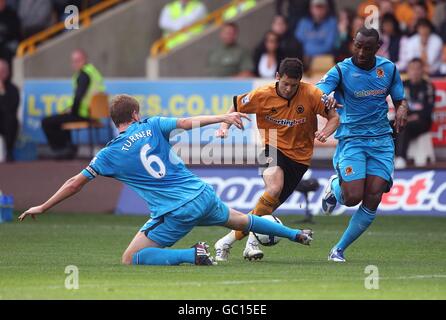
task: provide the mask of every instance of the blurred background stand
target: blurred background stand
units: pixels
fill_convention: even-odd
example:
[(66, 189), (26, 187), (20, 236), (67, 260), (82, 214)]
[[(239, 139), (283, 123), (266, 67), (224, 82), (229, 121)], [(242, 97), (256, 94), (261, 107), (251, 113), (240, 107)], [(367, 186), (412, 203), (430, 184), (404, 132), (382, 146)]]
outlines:
[(297, 186), (295, 190), (303, 194), (305, 199), (305, 218), (297, 223), (309, 223), (314, 224), (313, 217), (310, 210), (309, 201), (309, 197), (308, 199), (309, 192), (314, 192), (318, 190), (320, 186), (320, 185), (317, 179), (308, 179), (304, 180), (301, 180), (299, 184)]

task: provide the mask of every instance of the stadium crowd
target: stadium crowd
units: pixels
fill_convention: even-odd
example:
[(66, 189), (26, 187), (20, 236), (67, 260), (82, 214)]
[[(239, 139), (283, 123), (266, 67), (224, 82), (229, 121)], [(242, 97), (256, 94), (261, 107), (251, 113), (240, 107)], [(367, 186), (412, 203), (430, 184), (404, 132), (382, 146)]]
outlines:
[[(256, 77), (274, 79), (281, 60), (286, 57), (296, 57), (304, 61), (304, 68), (308, 75), (313, 76), (312, 65), (319, 65), (321, 61), (327, 61), (323, 74), (334, 64), (352, 56), (353, 37), (365, 23), (370, 11), (369, 5), (378, 7), (380, 40), (382, 44), (377, 54), (393, 61), (406, 80), (404, 84), (410, 109), (408, 129), (396, 140), (396, 168), (406, 167), (407, 153), (410, 142), (430, 130), (436, 90), (429, 79), (446, 75), (446, 0), (364, 0), (356, 9), (345, 7), (338, 9), (334, 0), (276, 0), (276, 14), (272, 20), (270, 29), (263, 35), (255, 49), (251, 52), (238, 41), (239, 26), (226, 19), (220, 31), (220, 45), (210, 50), (208, 61), (208, 75), (212, 77)], [(177, 12), (178, 16), (177, 30), (200, 20), (207, 11), (204, 1), (192, 0), (176, 0), (166, 5), (160, 17), (160, 27), (164, 30), (163, 25), (168, 9), (175, 5), (184, 9)], [(239, 7), (245, 3), (254, 1), (240, 1)], [(326, 60), (316, 60), (323, 56)]]
[[(281, 60), (285, 57), (297, 57), (304, 62), (305, 71), (311, 73), (312, 64), (319, 57), (330, 57), (330, 66), (352, 55), (353, 37), (359, 28), (364, 25), (367, 15), (367, 6), (374, 5), (379, 8), (379, 26), (382, 44), (378, 54), (391, 60), (403, 74), (408, 73), (410, 78), (405, 83), (410, 106), (414, 106), (414, 114), (408, 121), (422, 122), (423, 130), (411, 130), (411, 134), (404, 137), (404, 141), (399, 141), (397, 150), (399, 159), (405, 159), (409, 142), (420, 134), (428, 131), (431, 123), (433, 106), (427, 104), (436, 94), (428, 78), (446, 75), (446, 0), (365, 0), (355, 10), (349, 7), (337, 8), (335, 0), (276, 0), (275, 7), (276, 13), (271, 22), (270, 29), (263, 35), (253, 34), (258, 40), (258, 44), (252, 52), (243, 46), (238, 40), (239, 26), (230, 19), (256, 5), (256, 0), (245, 0), (228, 8), (224, 14), (224, 23), (220, 31), (220, 44), (210, 50), (208, 60), (208, 76), (213, 77), (258, 77), (268, 79), (274, 78)], [(66, 5), (73, 4), (82, 9), (100, 2), (100, 0), (0, 0), (0, 59), (6, 62), (4, 75), (1, 80), (4, 88), (13, 88), (10, 82), (11, 74), (11, 62), (20, 41), (64, 18)], [(159, 28), (164, 36), (197, 22), (209, 13), (204, 0), (174, 0), (166, 3), (159, 14)], [(16, 126), (3, 125), (0, 120), (0, 133), (8, 142), (8, 160), (12, 160), (11, 145), (17, 131)], [(14, 113), (17, 108), (15, 102), (9, 107), (0, 106), (0, 114), (4, 120), (7, 113)], [(172, 38), (168, 46), (173, 47), (188, 39), (188, 34)], [(422, 83), (415, 74), (411, 79), (409, 74), (416, 72), (418, 65), (422, 71)], [(200, 33), (204, 28), (192, 28), (191, 33)], [(5, 94), (1, 90), (0, 99), (5, 100)]]
[[(339, 62), (350, 56), (353, 36), (366, 20), (366, 7), (371, 4), (378, 7), (382, 46), (377, 54), (389, 59), (396, 64), (401, 72), (406, 72), (410, 61), (417, 58), (422, 60), (426, 74), (432, 77), (446, 75), (446, 1), (418, 0), (365, 0), (358, 8), (356, 12), (349, 8), (336, 9), (336, 3), (331, 0), (320, 0), (288, 1), (276, 0), (276, 15), (271, 23), (271, 28), (262, 38), (254, 52), (250, 52), (237, 43), (237, 26), (228, 22), (222, 29), (221, 35), (222, 49), (216, 49), (227, 55), (220, 55), (216, 61), (214, 51), (210, 55), (210, 76), (252, 76), (272, 78), (282, 57), (300, 57), (308, 71), (313, 60), (319, 56), (333, 56), (333, 62)], [(226, 44), (225, 39), (227, 26), (232, 26), (234, 30), (234, 38)], [(237, 48), (238, 55), (234, 55), (230, 49)], [(247, 55), (250, 55), (251, 65), (247, 62)]]
[(87, 8), (100, 2), (102, 0), (0, 0), (0, 58), (7, 60), (10, 63), (17, 49), (19, 42), (49, 27), (53, 24), (59, 21), (63, 21), (66, 15), (65, 10), (66, 6), (71, 5), (75, 5), (81, 10)]
[(67, 5), (75, 5), (81, 10), (85, 9), (101, 1), (99, 0), (0, 0), (0, 138), (4, 139), (4, 143), (6, 148), (6, 161), (10, 162), (14, 161), (14, 147), (19, 130), (19, 123), (17, 115), (20, 100), (19, 89), (11, 82), (12, 74), (12, 60), (15, 55), (18, 46), (21, 41), (47, 28), (53, 24), (64, 19), (66, 14), (65, 9)]

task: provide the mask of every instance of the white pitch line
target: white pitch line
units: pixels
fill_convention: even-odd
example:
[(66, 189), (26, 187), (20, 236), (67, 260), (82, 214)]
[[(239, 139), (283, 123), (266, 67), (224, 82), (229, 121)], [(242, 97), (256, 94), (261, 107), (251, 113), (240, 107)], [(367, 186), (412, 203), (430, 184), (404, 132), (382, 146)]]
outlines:
[[(173, 286), (177, 286), (181, 285), (186, 286), (197, 286), (220, 285), (238, 285), (261, 284), (273, 284), (287, 282), (292, 282), (315, 281), (315, 279), (301, 278), (297, 279), (276, 279), (254, 280), (227, 281), (205, 282), (189, 281), (185, 282), (165, 283), (161, 284), (164, 286), (168, 285)], [(435, 279), (446, 279), (446, 275), (437, 275), (415, 275), (396, 277), (380, 277), (379, 280), (412, 280)], [(80, 289), (85, 288), (97, 288), (101, 287), (105, 288), (110, 287), (117, 288), (130, 287), (128, 288), (137, 287), (150, 287), (151, 283), (146, 284), (142, 283), (126, 285), (117, 285), (106, 283), (102, 285), (86, 284), (80, 284)], [(23, 288), (43, 289), (41, 288), (50, 289), (64, 289), (64, 286), (44, 286), (40, 287), (34, 286), (26, 286)], [(364, 281), (364, 278), (353, 278), (349, 279), (334, 280), (337, 281)], [(331, 279), (321, 279), (320, 281), (333, 280)]]
[[(236, 280), (232, 281), (208, 282), (187, 282), (185, 283), (177, 282), (176, 285), (182, 285), (180, 284), (189, 285), (196, 285), (194, 284), (203, 285), (211, 285), (209, 284), (218, 285), (236, 285), (264, 283), (274, 283), (291, 282), (314, 281), (314, 279), (298, 278), (300, 279), (276, 279), (254, 280), (242, 280), (238, 281)], [(437, 278), (446, 278), (446, 275), (411, 275), (413, 276), (390, 277), (380, 277), (380, 280), (405, 280)], [(364, 278), (352, 278), (350, 279), (340, 279), (340, 281), (353, 281), (358, 280), (363, 282)], [(322, 282), (329, 279), (321, 279)]]
[(409, 276), (393, 277), (385, 278), (387, 277), (382, 277), (379, 279), (384, 280), (404, 280), (419, 279), (438, 278), (446, 278), (446, 275), (412, 275), (414, 276)]

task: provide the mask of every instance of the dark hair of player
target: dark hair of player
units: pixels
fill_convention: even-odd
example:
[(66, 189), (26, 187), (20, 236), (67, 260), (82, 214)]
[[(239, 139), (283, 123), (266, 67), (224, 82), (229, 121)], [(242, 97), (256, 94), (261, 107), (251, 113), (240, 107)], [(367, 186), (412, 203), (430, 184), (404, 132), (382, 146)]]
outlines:
[(357, 32), (358, 35), (359, 33), (366, 37), (371, 37), (375, 38), (376, 42), (379, 43), (380, 39), (380, 37), (378, 32), (376, 29), (370, 28), (370, 29), (363, 26)]
[(278, 72), (280, 77), (282, 77), (285, 75), (289, 77), (290, 78), (297, 79), (301, 80), (303, 73), (303, 63), (297, 58), (285, 58), (280, 64)]
[(111, 104), (110, 111), (110, 115), (116, 127), (120, 125), (132, 122), (134, 112), (139, 113), (139, 104), (137, 100), (129, 95), (122, 94), (118, 95), (112, 99)]

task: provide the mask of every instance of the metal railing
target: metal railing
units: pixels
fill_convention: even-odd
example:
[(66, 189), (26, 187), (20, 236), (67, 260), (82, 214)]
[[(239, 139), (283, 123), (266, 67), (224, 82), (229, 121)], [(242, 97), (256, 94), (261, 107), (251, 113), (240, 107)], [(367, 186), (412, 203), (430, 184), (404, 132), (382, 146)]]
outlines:
[(209, 14), (204, 18), (190, 25), (168, 35), (164, 36), (156, 41), (151, 47), (150, 52), (151, 57), (156, 57), (161, 54), (165, 53), (169, 51), (167, 44), (170, 40), (183, 33), (188, 32), (196, 27), (205, 26), (209, 24), (217, 25), (221, 25), (224, 21), (224, 14), (227, 9), (234, 5), (237, 5), (243, 2), (243, 0), (234, 0)]
[[(43, 42), (53, 37), (61, 32), (65, 30), (65, 22), (60, 22), (26, 39), (19, 44), (16, 54), (18, 57), (22, 57), (26, 55), (32, 55), (36, 50), (38, 44)], [(126, 0), (106, 0), (102, 2), (95, 5), (94, 6), (83, 11), (79, 15), (79, 21), (80, 25), (84, 28), (91, 26), (92, 17), (97, 14), (106, 10), (118, 3), (125, 1)]]

